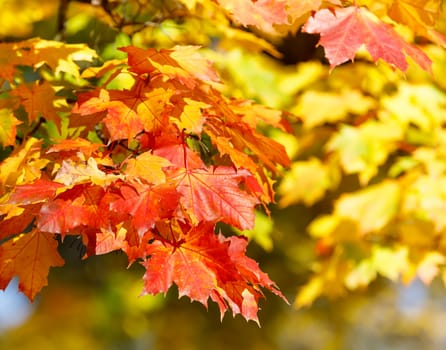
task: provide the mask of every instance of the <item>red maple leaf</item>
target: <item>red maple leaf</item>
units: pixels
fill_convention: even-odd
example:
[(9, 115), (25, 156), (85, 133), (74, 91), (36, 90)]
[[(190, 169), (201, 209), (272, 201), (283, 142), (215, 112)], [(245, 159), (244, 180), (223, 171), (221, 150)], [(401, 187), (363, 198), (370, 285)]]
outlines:
[(154, 155), (155, 154), (169, 160), (172, 164), (178, 167), (185, 167), (191, 169), (203, 168), (205, 165), (203, 161), (200, 157), (198, 153), (192, 150), (183, 143), (177, 143), (175, 144), (168, 145), (159, 148), (154, 151)]
[(176, 183), (177, 191), (181, 194), (180, 203), (185, 214), (195, 223), (205, 220), (210, 221), (221, 221), (237, 227), (241, 229), (249, 229), (253, 228), (255, 218), (254, 207), (259, 203), (258, 199), (240, 188), (241, 183), (251, 176), (251, 173), (244, 169), (235, 169), (231, 167), (220, 166), (197, 169), (185, 168), (180, 168), (172, 171), (169, 176), (170, 180)]
[(214, 234), (214, 223), (202, 222), (197, 226), (192, 228), (173, 223), (159, 227), (160, 238), (147, 245), (146, 252), (148, 258), (142, 263), (146, 270), (144, 277), (145, 283), (143, 293), (154, 294), (167, 291), (174, 282), (178, 286), (179, 296), (187, 296), (191, 299), (198, 301), (206, 306), (209, 298), (218, 304), (223, 317), (228, 308), (232, 308), (233, 314), (242, 314), (246, 319), (258, 322), (257, 313), (258, 309), (257, 302), (262, 297), (261, 288), (265, 288), (282, 297), (283, 296), (266, 274), (261, 271), (256, 263), (245, 256), (246, 240), (241, 237), (233, 237), (229, 239)]
[(406, 56), (411, 57), (419, 66), (425, 70), (430, 70), (431, 61), (423, 51), (408, 43), (394, 31), (392, 27), (380, 20), (365, 8), (351, 6), (346, 8), (338, 8), (332, 11), (328, 9), (322, 9), (318, 11), (311, 17), (303, 27), (303, 31), (309, 33), (316, 33), (321, 35), (319, 43), (324, 47), (326, 56), (329, 61), (332, 68), (354, 58), (356, 53), (363, 44), (371, 55), (375, 62), (381, 59), (405, 72), (408, 67)]
[(56, 196), (56, 191), (64, 187), (64, 185), (59, 183), (48, 180), (38, 179), (32, 183), (16, 186), (7, 203), (12, 204), (17, 204), (24, 205), (46, 201)]
[(122, 198), (111, 203), (110, 209), (116, 212), (123, 213), (128, 213), (132, 217), (131, 221), (133, 226), (141, 237), (148, 229), (152, 228), (157, 220), (171, 217), (178, 204), (179, 194), (174, 186), (164, 185), (153, 186), (145, 185), (138, 185), (135, 189), (135, 186), (122, 185), (119, 191)]
[(73, 232), (73, 229), (82, 225), (88, 225), (95, 214), (89, 207), (85, 206), (83, 202), (78, 198), (74, 200), (66, 200), (56, 199), (44, 204), (41, 209), (39, 215), (37, 226), (39, 230), (46, 232), (65, 234), (68, 233)]

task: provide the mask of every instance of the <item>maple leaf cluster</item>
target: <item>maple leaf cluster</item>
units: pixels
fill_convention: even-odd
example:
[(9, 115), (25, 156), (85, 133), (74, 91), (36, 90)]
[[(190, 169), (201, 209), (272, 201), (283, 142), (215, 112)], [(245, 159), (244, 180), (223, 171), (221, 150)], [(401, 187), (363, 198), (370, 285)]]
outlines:
[[(263, 296), (262, 287), (284, 298), (277, 287), (252, 259), (245, 256), (247, 241), (242, 235), (228, 238), (216, 233), (216, 224), (222, 222), (242, 230), (254, 228), (254, 208), (258, 205), (265, 205), (273, 200), (272, 177), (278, 171), (277, 166), (287, 166), (289, 161), (283, 146), (257, 132), (256, 128), (261, 121), (282, 129), (281, 113), (258, 106), (248, 101), (226, 99), (218, 90), (218, 77), (208, 62), (199, 55), (196, 47), (180, 47), (170, 50), (142, 49), (131, 46), (121, 49), (128, 54), (128, 61), (120, 61), (84, 71), (82, 78), (97, 79), (107, 76), (103, 86), (78, 94), (76, 103), (69, 114), (69, 130), (76, 130), (76, 137), (64, 139), (45, 147), (40, 140), (31, 137), (0, 165), (0, 186), (2, 193), (0, 208), (0, 288), (4, 289), (15, 275), (19, 277), (19, 288), (32, 300), (46, 283), (50, 267), (64, 265), (58, 252), (56, 236), (79, 235), (87, 249), (85, 257), (120, 250), (127, 254), (130, 264), (138, 260), (145, 268), (143, 295), (165, 292), (175, 283), (180, 294), (207, 305), (209, 298), (217, 303), (223, 316), (228, 308), (250, 320), (257, 320), (258, 302)], [(43, 115), (48, 118), (48, 109), (28, 102), (19, 86), (13, 93), (19, 96), (31, 122)], [(127, 89), (111, 89), (106, 86), (123, 75), (133, 81)], [(41, 102), (46, 91), (44, 83), (36, 86), (35, 98)]]

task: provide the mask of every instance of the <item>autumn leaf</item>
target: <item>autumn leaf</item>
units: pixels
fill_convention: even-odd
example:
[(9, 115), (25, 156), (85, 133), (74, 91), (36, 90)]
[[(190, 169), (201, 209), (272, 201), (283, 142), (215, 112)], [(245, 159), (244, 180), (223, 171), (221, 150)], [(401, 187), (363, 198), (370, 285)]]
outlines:
[(338, 298), (346, 294), (345, 278), (350, 270), (350, 264), (344, 260), (340, 259), (339, 255), (335, 255), (330, 258), (321, 262), (314, 266), (316, 271), (312, 277), (298, 292), (293, 305), (298, 308), (311, 305), (315, 299), (323, 295), (332, 298)]
[(168, 161), (173, 165), (177, 167), (191, 169), (197, 169), (204, 168), (205, 164), (198, 153), (191, 149), (184, 143), (176, 143), (174, 144), (162, 146), (154, 150), (154, 155), (164, 158)]
[(0, 222), (0, 241), (8, 239), (21, 234), (27, 230), (35, 219), (35, 217), (38, 212), (40, 208), (40, 205), (33, 205), (25, 207), (27, 209), (21, 208), (20, 212), (13, 212), (12, 215), (8, 215), (2, 218)]
[(167, 76), (171, 79), (177, 79), (189, 88), (193, 89), (198, 83), (197, 79), (212, 82), (218, 81), (218, 77), (216, 73), (211, 67), (210, 62), (203, 57), (199, 55), (197, 51), (199, 47), (189, 46), (177, 46), (170, 50), (163, 49), (159, 50), (151, 48), (146, 50), (132, 46), (121, 48), (120, 49), (128, 54), (128, 61), (132, 71), (139, 74), (150, 73), (157, 71)]
[(402, 213), (422, 218), (431, 222), (434, 227), (436, 232), (441, 232), (446, 226), (446, 218), (442, 214), (446, 205), (444, 201), (446, 194), (446, 176), (438, 176), (435, 172), (430, 175), (420, 175), (415, 178), (406, 189), (402, 207)]
[(332, 68), (354, 58), (356, 53), (363, 44), (376, 62), (380, 58), (403, 71), (406, 71), (408, 67), (406, 56), (411, 57), (419, 66), (425, 70), (430, 70), (431, 62), (427, 55), (416, 47), (408, 43), (395, 32), (392, 27), (386, 24), (380, 20), (365, 8), (360, 8), (353, 6), (345, 8), (335, 9), (333, 12), (327, 9), (323, 9), (316, 12), (307, 22), (303, 28), (303, 31), (309, 33), (320, 34), (320, 39), (319, 44), (323, 46), (325, 50), (325, 54)]
[(119, 191), (122, 199), (114, 201), (110, 204), (110, 209), (121, 214), (126, 213), (132, 216), (132, 224), (138, 234), (142, 237), (145, 232), (153, 227), (156, 221), (168, 218), (172, 216), (177, 208), (179, 199), (179, 194), (174, 186), (165, 185), (152, 186), (144, 185), (139, 185), (136, 187), (121, 185)]
[(184, 130), (189, 133), (197, 134), (201, 134), (203, 127), (204, 122), (205, 124), (206, 119), (203, 112), (206, 108), (211, 107), (208, 104), (188, 98), (184, 98), (184, 106), (181, 113), (179, 119), (173, 119), (173, 123), (177, 124), (180, 130)]
[(209, 221), (222, 221), (235, 226), (241, 229), (251, 229), (254, 224), (255, 217), (253, 209), (259, 202), (254, 196), (243, 191), (239, 188), (242, 182), (252, 175), (247, 171), (243, 169), (235, 170), (231, 167), (220, 166), (198, 169), (194, 169), (182, 168), (172, 171), (168, 178), (176, 183), (177, 189), (182, 196), (180, 202), (185, 215), (189, 216), (193, 223), (197, 223), (204, 220)]
[(138, 134), (143, 131), (151, 131), (159, 129), (167, 122), (167, 114), (170, 110), (170, 98), (175, 92), (161, 87), (153, 89), (147, 86), (143, 80), (138, 80), (131, 89), (122, 91), (101, 89), (93, 93), (87, 93), (80, 97), (78, 104), (73, 109), (73, 113), (77, 113), (83, 116), (88, 116), (103, 112), (104, 114), (103, 121), (109, 132), (111, 141), (125, 139), (131, 140)]
[(83, 225), (87, 226), (92, 222), (94, 217), (97, 213), (82, 202), (84, 202), (83, 198), (77, 198), (73, 200), (68, 200), (56, 199), (43, 205), (38, 216), (37, 227), (40, 231), (54, 233), (63, 234), (72, 233), (73, 229)]
[(431, 132), (435, 127), (439, 126), (445, 121), (444, 114), (446, 103), (446, 96), (444, 92), (431, 85), (420, 84), (414, 85), (401, 82), (398, 87), (398, 91), (394, 94), (382, 98), (381, 102), (383, 106), (383, 116), (396, 121), (397, 126), (392, 127), (407, 131), (413, 125), (426, 132)]
[(31, 137), (23, 144), (17, 148), (13, 154), (0, 164), (0, 193), (4, 193), (8, 189), (12, 189), (17, 184), (29, 183), (41, 177), (41, 173), (40, 170), (46, 166), (50, 161), (41, 158), (41, 145), (42, 141)]
[(392, 152), (396, 150), (398, 141), (402, 139), (402, 131), (393, 122), (384, 122), (369, 121), (357, 127), (346, 125), (341, 125), (339, 132), (333, 135), (327, 144), (326, 149), (330, 152), (336, 152), (339, 157), (339, 161), (342, 167), (347, 174), (358, 173), (361, 184), (367, 184), (376, 174), (380, 165), (384, 164), (386, 160)]
[(98, 233), (96, 234), (95, 245), (95, 254), (105, 254), (113, 251), (122, 249), (122, 250), (126, 249), (127, 243), (126, 239), (127, 231), (124, 227), (118, 227), (116, 234), (114, 231), (103, 229)]
[(130, 159), (125, 162), (126, 167), (125, 172), (126, 175), (133, 176), (145, 181), (150, 184), (154, 184), (155, 185), (163, 183), (166, 181), (166, 176), (164, 170), (162, 169), (172, 165), (172, 163), (166, 158), (155, 155), (150, 152), (145, 152), (134, 158)]
[(74, 157), (78, 158), (79, 152), (84, 156), (84, 159), (88, 159), (92, 157), (92, 155), (98, 151), (101, 145), (93, 143), (85, 139), (79, 137), (75, 139), (64, 139), (59, 141), (55, 144), (50, 147), (46, 152), (48, 154), (57, 153), (59, 157), (66, 158)]
[(14, 115), (10, 109), (2, 108), (4, 109), (0, 109), (0, 125), (2, 126), (0, 130), (0, 144), (4, 147), (14, 145), (16, 140), (16, 129), (17, 125), (22, 124)]
[(89, 67), (84, 70), (81, 75), (81, 78), (101, 78), (105, 76), (106, 74), (111, 72), (115, 70), (118, 70), (125, 65), (126, 61), (124, 60), (112, 59), (114, 60), (111, 60), (105, 61), (103, 65), (98, 67)]
[(420, 263), (417, 268), (417, 276), (423, 283), (427, 285), (431, 284), (434, 279), (440, 272), (440, 267), (444, 265), (446, 259), (444, 255), (440, 253), (432, 251), (432, 252), (428, 253)]
[(67, 160), (63, 160), (61, 166), (55, 175), (54, 180), (66, 186), (71, 186), (84, 183), (90, 183), (105, 187), (117, 180), (124, 177), (120, 174), (109, 174), (99, 169), (95, 158), (90, 157), (86, 162), (75, 162), (69, 159)]
[(146, 253), (149, 258), (142, 263), (146, 270), (144, 277), (145, 283), (143, 293), (154, 294), (166, 292), (174, 282), (178, 286), (179, 296), (187, 295), (191, 300), (199, 301), (206, 306), (209, 298), (218, 303), (222, 317), (230, 306), (234, 315), (240, 313), (248, 320), (252, 319), (257, 322), (258, 300), (263, 297), (260, 288), (265, 288), (283, 297), (268, 276), (259, 269), (257, 263), (245, 256), (246, 240), (240, 237), (232, 237), (228, 239), (214, 234), (214, 224), (207, 222), (203, 222), (196, 227), (183, 231), (179, 225), (167, 227), (167, 232), (159, 232), (163, 236), (167, 235), (169, 239), (159, 239), (147, 245)]
[(30, 66), (34, 68), (39, 68), (46, 64), (53, 70), (54, 74), (65, 72), (70, 74), (75, 77), (79, 77), (79, 67), (74, 61), (91, 61), (96, 55), (95, 51), (89, 48), (84, 44), (67, 44), (55, 41), (44, 40), (39, 38), (35, 38), (15, 43), (0, 43), (0, 62), (3, 62), (0, 72), (0, 76), (12, 82), (17, 66)]
[(63, 103), (61, 98), (56, 97), (54, 87), (48, 82), (46, 81), (42, 83), (36, 82), (29, 85), (21, 84), (11, 92), (11, 96), (16, 96), (20, 99), (20, 103), (25, 109), (28, 115), (28, 120), (30, 123), (36, 120), (40, 117), (53, 121), (58, 125), (60, 124), (60, 118), (57, 112), (56, 104), (60, 108)]
[(324, 4), (331, 5), (342, 6), (342, 2), (339, 0), (329, 0), (325, 1), (321, 0), (286, 0), (287, 7), (287, 13), (291, 18), (291, 23), (297, 19), (311, 14), (311, 12), (319, 10)]
[[(205, 131), (216, 137), (212, 139), (216, 144), (216, 146), (230, 156), (234, 163), (238, 167), (243, 167), (253, 171), (248, 165), (252, 163), (256, 158), (268, 168), (275, 173), (277, 172), (277, 164), (284, 166), (288, 166), (290, 162), (285, 150), (283, 146), (259, 133), (247, 124), (238, 121), (224, 123), (219, 118), (209, 118), (205, 126)], [(246, 157), (241, 154), (246, 149), (250, 150), (256, 157)], [(218, 136), (220, 142), (216, 142)], [(251, 158), (251, 160), (246, 160), (246, 158)]]
[(201, 48), (199, 46), (183, 45), (178, 45), (173, 48), (173, 52), (170, 53), (170, 57), (172, 57), (182, 68), (191, 73), (199, 79), (210, 83), (220, 81), (217, 73), (212, 67), (212, 63), (201, 55), (198, 50)]
[(52, 234), (38, 231), (33, 231), (23, 234), (0, 245), (0, 289), (5, 289), (14, 276), (19, 276), (19, 290), (23, 292), (32, 302), (36, 295), (43, 287), (47, 285), (47, 278), (50, 267), (60, 266), (64, 265), (64, 261), (60, 256), (57, 250), (57, 242)]
[(218, 0), (218, 2), (225, 10), (229, 12), (236, 21), (244, 26), (252, 25), (265, 32), (274, 34), (276, 32), (273, 26), (275, 24), (288, 24), (288, 15), (286, 9), (287, 2), (281, 0), (277, 1), (273, 0), (260, 0), (256, 1), (246, 0)]
[(53, 198), (56, 194), (58, 190), (64, 187), (62, 184), (55, 182), (43, 179), (38, 179), (32, 183), (16, 186), (14, 190), (6, 203), (12, 204), (16, 204), (23, 205), (32, 204), (49, 200)]
[(399, 23), (403, 23), (412, 29), (417, 34), (428, 38), (439, 45), (445, 47), (446, 45), (446, 37), (434, 29), (436, 23), (441, 11), (441, 0), (394, 0), (388, 11), (388, 16)]
[(356, 90), (345, 89), (338, 92), (312, 91), (314, 90), (305, 91), (301, 96), (298, 103), (292, 112), (301, 117), (306, 128), (311, 128), (328, 123), (335, 123), (346, 119), (353, 114), (358, 115), (362, 115), (376, 106), (375, 99), (364, 95)]
[(288, 15), (290, 15), (293, 20), (301, 17), (313, 11), (319, 10), (319, 9), (322, 4), (322, 0), (288, 0), (287, 3), (287, 11)]
[(242, 121), (249, 125), (254, 129), (264, 124), (269, 125), (282, 130), (286, 129), (284, 125), (284, 120), (282, 117), (282, 111), (269, 108), (265, 106), (253, 103), (252, 101), (238, 100), (231, 100), (231, 107), (233, 111), (241, 116)]

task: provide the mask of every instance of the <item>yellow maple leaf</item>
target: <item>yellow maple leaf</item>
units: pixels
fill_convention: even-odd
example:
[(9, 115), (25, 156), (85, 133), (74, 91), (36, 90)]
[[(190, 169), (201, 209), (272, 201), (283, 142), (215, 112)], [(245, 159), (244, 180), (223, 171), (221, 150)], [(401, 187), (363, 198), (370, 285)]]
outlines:
[(76, 163), (71, 160), (64, 160), (61, 167), (57, 172), (54, 179), (57, 182), (62, 183), (67, 186), (72, 186), (78, 184), (91, 182), (92, 183), (101, 186), (106, 186), (119, 179), (123, 179), (122, 175), (107, 174), (98, 168), (97, 160), (91, 157), (85, 162)]
[(198, 134), (202, 132), (203, 125), (206, 119), (201, 110), (211, 107), (206, 103), (188, 98), (184, 98), (185, 105), (181, 113), (179, 120), (174, 117), (173, 122), (177, 124), (180, 129), (184, 129), (188, 132)]
[(442, 1), (440, 0), (394, 0), (388, 11), (389, 17), (398, 22), (406, 25), (417, 34), (428, 38), (439, 45), (444, 46), (446, 45), (446, 37), (434, 30), (435, 25), (440, 13)]
[(29, 138), (26, 143), (17, 148), (15, 152), (0, 164), (0, 193), (3, 193), (18, 184), (22, 184), (31, 182), (41, 176), (41, 169), (45, 167), (49, 162), (49, 160), (41, 158), (41, 145), (42, 141), (34, 138)]
[(22, 65), (37, 68), (41, 67), (45, 64), (51, 68), (55, 75), (63, 72), (67, 73), (77, 78), (80, 76), (79, 67), (75, 61), (90, 61), (96, 56), (96, 52), (84, 44), (67, 44), (55, 41), (45, 40), (38, 38), (31, 39), (15, 43), (0, 43), (0, 66), (2, 66), (0, 73), (0, 77), (11, 81), (14, 77), (15, 67)]
[(149, 183), (154, 184), (160, 184), (166, 182), (166, 176), (162, 168), (170, 166), (171, 162), (164, 158), (154, 155), (149, 152), (144, 152), (138, 156), (134, 159), (129, 159), (126, 163), (126, 169), (125, 171), (126, 175), (137, 177), (143, 179)]
[(14, 276), (19, 276), (19, 289), (32, 301), (37, 293), (48, 283), (47, 277), (50, 267), (64, 265), (64, 261), (59, 254), (57, 250), (57, 242), (52, 234), (37, 231), (33, 231), (28, 233), (19, 235), (19, 236), (5, 243), (0, 246), (0, 289), (5, 289)]
[(13, 145), (15, 144), (16, 132), (16, 126), (22, 123), (18, 120), (17, 120), (10, 109), (0, 109), (0, 126), (1, 124), (0, 133), (0, 143), (3, 147)]

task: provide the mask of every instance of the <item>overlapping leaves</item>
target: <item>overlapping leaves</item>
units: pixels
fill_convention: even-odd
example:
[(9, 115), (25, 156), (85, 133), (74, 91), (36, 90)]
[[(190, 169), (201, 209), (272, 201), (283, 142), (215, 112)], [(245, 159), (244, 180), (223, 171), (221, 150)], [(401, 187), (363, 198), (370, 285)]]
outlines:
[[(218, 303), (223, 316), (228, 308), (250, 320), (257, 320), (258, 301), (263, 295), (260, 288), (266, 288), (283, 297), (272, 281), (260, 270), (255, 262), (245, 256), (246, 240), (241, 237), (225, 238), (215, 233), (216, 223), (223, 222), (243, 230), (252, 228), (255, 220), (254, 209), (258, 204), (266, 204), (273, 199), (272, 182), (263, 169), (289, 165), (283, 146), (257, 133), (256, 126), (261, 121), (280, 127), (280, 114), (245, 102), (227, 99), (213, 86), (218, 80), (217, 75), (194, 47), (181, 47), (171, 50), (146, 50), (126, 46), (129, 65), (105, 65), (112, 78), (120, 74), (129, 74), (133, 82), (129, 89), (108, 89), (104, 86), (78, 95), (78, 100), (71, 112), (67, 129), (80, 137), (65, 139), (45, 148), (32, 137), (0, 165), (0, 183), (4, 191), (0, 207), (2, 217), (0, 262), (4, 269), (0, 286), (4, 289), (14, 275), (19, 275), (21, 288), (31, 300), (45, 284), (49, 268), (63, 263), (57, 251), (56, 236), (79, 235), (87, 248), (86, 256), (101, 254), (120, 249), (127, 253), (130, 263), (140, 261), (146, 268), (144, 293), (166, 292), (174, 282), (178, 287), (180, 296), (185, 295), (206, 305), (209, 298)], [(57, 119), (57, 111), (38, 104), (44, 99), (40, 98), (23, 105), (31, 123), (42, 115), (52, 122)], [(31, 253), (24, 249), (27, 245), (36, 247)], [(248, 155), (246, 151), (262, 154), (257, 157)], [(104, 143), (91, 143), (89, 136)], [(104, 69), (98, 69), (98, 78), (104, 74)], [(84, 76), (93, 77), (95, 69)], [(25, 94), (16, 92), (22, 99)], [(29, 272), (29, 262), (34, 267)]]

